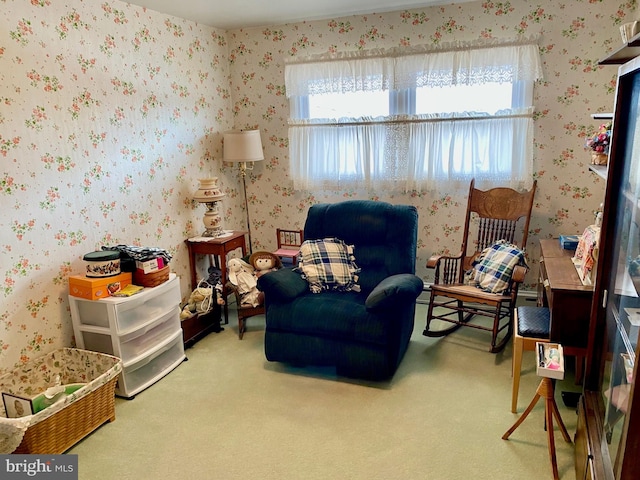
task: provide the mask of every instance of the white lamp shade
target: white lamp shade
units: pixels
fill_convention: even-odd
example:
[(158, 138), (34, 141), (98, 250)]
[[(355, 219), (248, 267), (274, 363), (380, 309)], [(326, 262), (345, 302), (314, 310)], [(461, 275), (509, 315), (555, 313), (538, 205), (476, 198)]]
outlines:
[(223, 161), (228, 162), (252, 162), (264, 160), (264, 156), (262, 146), (260, 132), (259, 130), (234, 130), (224, 133), (223, 139), (224, 143), (223, 150)]

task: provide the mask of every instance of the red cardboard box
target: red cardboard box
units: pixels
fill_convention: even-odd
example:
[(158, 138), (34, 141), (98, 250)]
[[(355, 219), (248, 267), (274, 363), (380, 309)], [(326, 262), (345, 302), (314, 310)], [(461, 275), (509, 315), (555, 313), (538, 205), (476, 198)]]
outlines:
[(132, 283), (132, 276), (131, 272), (125, 272), (115, 276), (98, 278), (92, 278), (81, 275), (69, 276), (69, 293), (74, 296), (92, 300), (109, 297), (126, 286)]

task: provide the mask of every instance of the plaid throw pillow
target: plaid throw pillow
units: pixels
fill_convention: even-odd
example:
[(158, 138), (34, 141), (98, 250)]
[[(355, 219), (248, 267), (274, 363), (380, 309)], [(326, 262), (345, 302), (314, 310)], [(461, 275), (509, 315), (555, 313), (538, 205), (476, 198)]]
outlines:
[(326, 238), (319, 240), (305, 240), (300, 248), (300, 260), (298, 266), (295, 270), (309, 283), (310, 290), (314, 293), (319, 293), (324, 290), (353, 291), (361, 291), (357, 283), (360, 270), (355, 263), (355, 258), (353, 254), (354, 249), (352, 245), (346, 245), (343, 241), (336, 238)]
[(467, 273), (467, 284), (475, 286), (487, 292), (498, 294), (508, 293), (512, 273), (515, 266), (520, 265), (527, 266), (524, 252), (516, 246), (509, 243), (504, 240), (500, 240), (495, 243), (481, 252), (480, 256), (473, 262), (474, 268)]

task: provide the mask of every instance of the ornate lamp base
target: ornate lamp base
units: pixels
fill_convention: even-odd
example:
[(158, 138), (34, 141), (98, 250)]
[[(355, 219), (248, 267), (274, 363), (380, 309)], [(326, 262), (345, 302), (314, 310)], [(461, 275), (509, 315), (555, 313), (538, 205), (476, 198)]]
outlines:
[(223, 231), (221, 223), (221, 218), (217, 206), (218, 201), (214, 201), (210, 202), (203, 202), (207, 208), (203, 218), (203, 222), (206, 228), (202, 236), (207, 237), (218, 237), (222, 235)]

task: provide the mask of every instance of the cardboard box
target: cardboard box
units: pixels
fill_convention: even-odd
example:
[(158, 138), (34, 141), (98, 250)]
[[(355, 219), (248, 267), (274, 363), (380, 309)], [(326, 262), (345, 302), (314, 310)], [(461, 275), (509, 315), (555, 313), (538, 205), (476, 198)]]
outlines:
[(562, 344), (554, 343), (536, 342), (536, 371), (537, 375), (550, 378), (562, 380), (564, 377), (565, 369), (563, 349)]
[(164, 263), (162, 257), (157, 258), (142, 262), (143, 261), (136, 261), (136, 267), (138, 270), (142, 270), (144, 274), (148, 274), (159, 270), (164, 268)]
[(126, 286), (132, 283), (132, 276), (131, 272), (125, 272), (115, 276), (98, 278), (92, 278), (81, 275), (69, 276), (69, 293), (74, 296), (92, 300), (109, 297)]

